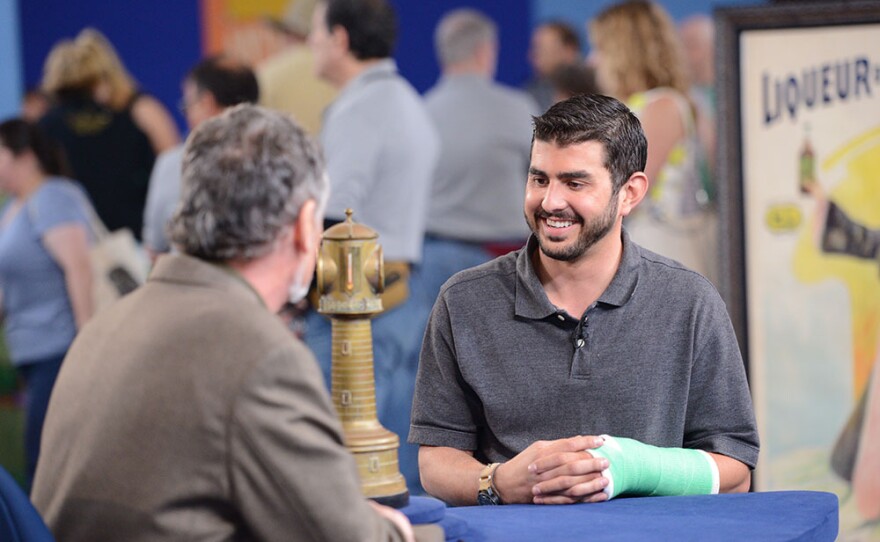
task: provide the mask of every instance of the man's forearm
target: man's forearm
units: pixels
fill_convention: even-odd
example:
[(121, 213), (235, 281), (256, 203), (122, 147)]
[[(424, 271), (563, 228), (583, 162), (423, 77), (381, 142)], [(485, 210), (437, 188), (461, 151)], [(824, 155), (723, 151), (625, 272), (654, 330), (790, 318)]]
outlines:
[(751, 481), (750, 470), (746, 465), (735, 459), (715, 453), (708, 454), (714, 459), (719, 471), (719, 493), (735, 493), (746, 492), (749, 490)]
[[(535, 502), (536, 483), (549, 481), (550, 488), (543, 492), (541, 498), (543, 503), (590, 502), (600, 494), (604, 485), (598, 472), (607, 467), (607, 459), (593, 459), (588, 451), (601, 445), (602, 440), (594, 436), (576, 436), (552, 441), (537, 441), (495, 469), (493, 486), (503, 503), (508, 504)], [(476, 505), (480, 482), (480, 474), (485, 466), (475, 459), (472, 452), (452, 448), (421, 446), (419, 460), (422, 484), (429, 493), (453, 505)], [(557, 500), (557, 494), (565, 494), (564, 498)]]
[(472, 452), (446, 447), (421, 446), (419, 450), (419, 468), (422, 485), (429, 494), (453, 505), (476, 505), (479, 487), (479, 476), (481, 471), (485, 466), (473, 457)]

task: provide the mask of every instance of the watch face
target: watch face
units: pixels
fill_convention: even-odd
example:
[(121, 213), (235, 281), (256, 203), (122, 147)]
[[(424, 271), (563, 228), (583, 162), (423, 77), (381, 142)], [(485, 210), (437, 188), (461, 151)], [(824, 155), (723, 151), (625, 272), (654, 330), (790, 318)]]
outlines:
[(478, 492), (478, 505), (498, 505), (499, 501), (498, 497), (493, 493), (487, 490), (483, 490)]

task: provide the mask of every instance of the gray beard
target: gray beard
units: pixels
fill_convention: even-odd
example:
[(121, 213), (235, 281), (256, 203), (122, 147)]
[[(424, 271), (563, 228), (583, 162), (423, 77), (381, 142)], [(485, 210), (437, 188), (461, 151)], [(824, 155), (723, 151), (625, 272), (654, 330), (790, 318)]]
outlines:
[(297, 271), (295, 278), (289, 287), (288, 299), (290, 303), (295, 304), (305, 298), (309, 291), (310, 283), (302, 281), (305, 274), (303, 267), (301, 269)]

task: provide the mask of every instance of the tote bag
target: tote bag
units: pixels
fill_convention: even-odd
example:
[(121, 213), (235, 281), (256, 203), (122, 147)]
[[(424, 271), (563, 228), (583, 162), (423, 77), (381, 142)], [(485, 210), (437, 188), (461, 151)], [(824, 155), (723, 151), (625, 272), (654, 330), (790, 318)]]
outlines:
[(93, 214), (92, 232), (101, 231), (94, 236), (96, 240), (90, 251), (93, 280), (93, 304), (95, 313), (114, 302), (119, 298), (135, 289), (146, 281), (149, 265), (146, 257), (129, 229), (123, 228), (109, 232), (97, 216)]
[[(90, 229), (93, 236), (93, 243), (90, 249), (90, 261), (92, 270), (93, 310), (95, 314), (124, 295), (131, 292), (146, 281), (149, 268), (149, 260), (129, 229), (123, 228), (110, 232), (100, 219), (86, 196), (77, 187), (76, 191), (79, 201), (88, 215)], [(28, 204), (29, 213), (33, 222), (34, 207)]]

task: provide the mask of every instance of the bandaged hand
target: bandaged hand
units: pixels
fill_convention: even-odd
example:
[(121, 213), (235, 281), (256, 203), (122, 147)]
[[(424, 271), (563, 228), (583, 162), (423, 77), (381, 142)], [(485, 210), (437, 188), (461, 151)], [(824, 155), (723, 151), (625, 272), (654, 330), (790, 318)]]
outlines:
[(603, 490), (609, 499), (623, 494), (643, 496), (664, 496), (714, 494), (719, 492), (719, 471), (714, 459), (707, 453), (701, 450), (678, 448), (663, 448), (650, 445), (632, 439), (602, 435), (605, 441), (602, 446), (588, 451), (595, 457), (603, 457), (609, 460), (609, 467), (602, 471), (602, 477), (608, 479), (608, 484)]

